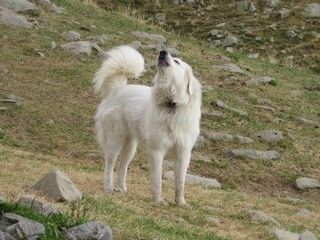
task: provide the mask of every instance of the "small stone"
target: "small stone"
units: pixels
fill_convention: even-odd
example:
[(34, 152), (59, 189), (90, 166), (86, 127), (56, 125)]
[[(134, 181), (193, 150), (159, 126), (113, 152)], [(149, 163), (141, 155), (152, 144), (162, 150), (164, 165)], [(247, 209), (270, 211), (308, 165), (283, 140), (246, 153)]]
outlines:
[(227, 105), (223, 102), (221, 100), (217, 100), (212, 103), (214, 104), (218, 107), (225, 109), (238, 115), (243, 117), (247, 117), (248, 115), (248, 113), (244, 111), (238, 109)]
[(219, 141), (230, 142), (234, 140), (234, 136), (230, 134), (219, 132), (208, 131), (204, 133), (204, 136), (210, 140), (213, 141)]
[(29, 22), (28, 21), (26, 17), (19, 15), (7, 8), (3, 7), (0, 6), (0, 25), (3, 25), (8, 27), (19, 28), (23, 28), (30, 29), (33, 27), (33, 23)]
[(213, 110), (210, 111), (202, 110), (202, 117), (208, 119), (213, 119), (211, 120), (223, 118), (224, 115), (225, 114), (219, 111)]
[(287, 197), (286, 200), (292, 203), (297, 204), (295, 203), (300, 203), (305, 202), (301, 199), (292, 197)]
[(87, 56), (91, 55), (92, 51), (92, 45), (90, 42), (86, 41), (78, 41), (76, 42), (72, 42), (64, 44), (61, 45), (61, 48), (75, 55), (87, 55)]
[(311, 3), (313, 4), (309, 4), (304, 10), (304, 15), (307, 17), (320, 17), (320, 4), (316, 3)]
[(128, 45), (135, 49), (138, 50), (142, 45), (140, 41), (135, 41), (131, 43)]
[(207, 216), (209, 217), (205, 217), (207, 218), (205, 219), (207, 223), (211, 225), (218, 226), (221, 224), (221, 220), (219, 218), (211, 216)]
[(27, 195), (23, 195), (20, 199), (18, 203), (26, 206), (30, 208), (31, 208), (39, 213), (44, 215), (47, 216), (57, 214), (59, 213), (57, 209), (56, 209), (51, 205), (47, 203), (42, 202), (36, 199), (35, 198), (35, 197)]
[(316, 122), (312, 120), (301, 117), (297, 117), (296, 119), (301, 122), (303, 123), (317, 127), (319, 127), (320, 125), (320, 123)]
[(155, 19), (162, 22), (166, 20), (166, 14), (164, 13), (158, 13), (155, 15)]
[(251, 78), (250, 80), (246, 81), (246, 85), (250, 86), (264, 84), (269, 84), (273, 81), (275, 81), (275, 79), (269, 76), (263, 76), (259, 77)]
[(16, 239), (21, 240), (26, 239), (31, 240), (35, 240), (45, 234), (45, 229), (43, 225), (37, 222), (12, 213), (6, 213), (1, 216), (0, 217), (0, 222), (5, 224), (7, 225), (2, 227), (4, 227), (4, 231), (9, 234)]
[(83, 240), (87, 239), (94, 240), (112, 240), (113, 236), (112, 229), (111, 231), (110, 227), (100, 222), (94, 221), (70, 228), (64, 231), (64, 235), (66, 239), (67, 240)]
[(217, 40), (219, 39), (213, 41), (213, 46), (216, 47), (223, 45), (222, 44), (221, 40)]
[(224, 41), (222, 43), (223, 47), (229, 47), (234, 46), (238, 44), (238, 39), (236, 37), (229, 35), (224, 39)]
[(244, 73), (244, 72), (240, 67), (235, 64), (229, 63), (226, 64), (221, 66), (218, 66), (218, 68), (232, 73)]
[(300, 234), (299, 239), (297, 240), (317, 240), (317, 238), (314, 233), (311, 233), (313, 232), (307, 230), (307, 231), (304, 232)]
[(286, 35), (289, 39), (293, 39), (297, 37), (298, 36), (297, 32), (293, 29), (289, 29), (286, 31)]
[(271, 160), (279, 159), (280, 155), (278, 152), (271, 150), (273, 151), (261, 151), (249, 149), (232, 149), (230, 152), (231, 157), (236, 158), (248, 158), (252, 159)]
[[(260, 109), (267, 110), (274, 112), (276, 111), (276, 109), (272, 107), (263, 105), (252, 105), (255, 107)], [(273, 119), (276, 120), (274, 122), (277, 120)]]
[(215, 26), (218, 28), (220, 28), (225, 26), (226, 25), (228, 24), (225, 22), (221, 23), (220, 23)]
[(254, 140), (248, 137), (241, 136), (239, 135), (235, 135), (235, 139), (240, 143), (247, 144), (254, 143)]
[(77, 200), (82, 198), (82, 194), (79, 190), (65, 174), (58, 170), (55, 170), (50, 172), (41, 178), (32, 188), (40, 192), (57, 201), (72, 201)]
[(161, 43), (165, 43), (166, 41), (165, 37), (161, 35), (157, 34), (151, 34), (144, 32), (136, 31), (130, 32), (133, 33), (131, 34), (140, 38), (144, 38), (157, 42)]
[(34, 16), (39, 15), (39, 9), (32, 3), (26, 0), (0, 0), (0, 6), (10, 9), (15, 12), (18, 13), (26, 14)]
[(298, 240), (299, 238), (299, 234), (290, 232), (279, 228), (275, 228), (271, 229), (271, 234), (277, 238), (279, 240)]
[(50, 44), (50, 46), (52, 50), (56, 48), (57, 46), (56, 42), (55, 41), (51, 41)]
[(210, 31), (210, 34), (213, 38), (214, 37), (218, 34), (222, 32), (220, 31), (222, 30), (214, 29)]
[(307, 209), (303, 208), (302, 209), (298, 209), (300, 210), (295, 214), (297, 217), (304, 218), (306, 219), (311, 218), (312, 214), (312, 212)]
[(248, 210), (247, 212), (250, 218), (253, 223), (272, 223), (278, 226), (280, 226), (280, 225), (275, 219), (263, 212), (258, 210)]
[(279, 17), (283, 19), (289, 17), (291, 12), (289, 9), (284, 8), (282, 9), (278, 12)]
[(315, 179), (304, 177), (299, 177), (296, 181), (296, 186), (297, 188), (302, 190), (305, 189), (320, 188), (320, 181)]
[(62, 34), (63, 38), (67, 41), (73, 42), (80, 41), (81, 37), (80, 33), (73, 31), (66, 31), (68, 32), (63, 32)]
[(34, 49), (39, 56), (43, 58), (45, 57), (45, 54), (38, 50), (39, 49)]
[(252, 54), (248, 54), (248, 58), (253, 59), (257, 59), (259, 57), (259, 53), (254, 53)]
[(266, 0), (268, 7), (269, 7), (273, 8), (278, 6), (280, 4), (280, 0)]
[(268, 142), (277, 142), (283, 139), (284, 137), (281, 131), (275, 130), (264, 130), (266, 131), (261, 131), (256, 134), (257, 137), (262, 140)]
[[(186, 177), (186, 183), (195, 184), (199, 184), (207, 188), (221, 188), (221, 186), (219, 182), (215, 179), (211, 178), (207, 178), (193, 175), (189, 174), (187, 174)], [(174, 175), (172, 171), (171, 171), (164, 173), (164, 179), (169, 179), (173, 180), (174, 179)]]
[(91, 41), (99, 45), (103, 44), (108, 40), (108, 36), (105, 34), (101, 34), (103, 35), (100, 35), (90, 38)]

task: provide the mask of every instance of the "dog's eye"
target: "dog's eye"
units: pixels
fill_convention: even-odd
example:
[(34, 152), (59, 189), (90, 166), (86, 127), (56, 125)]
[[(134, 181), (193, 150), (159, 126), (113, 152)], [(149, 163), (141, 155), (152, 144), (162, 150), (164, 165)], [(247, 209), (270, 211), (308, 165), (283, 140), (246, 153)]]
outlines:
[(175, 60), (173, 61), (178, 64), (179, 65), (180, 65), (179, 61)]

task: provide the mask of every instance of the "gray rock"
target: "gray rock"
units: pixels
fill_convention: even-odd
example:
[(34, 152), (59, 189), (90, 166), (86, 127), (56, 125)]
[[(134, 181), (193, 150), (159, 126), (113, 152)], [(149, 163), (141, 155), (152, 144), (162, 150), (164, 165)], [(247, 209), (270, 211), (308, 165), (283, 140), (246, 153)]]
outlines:
[(270, 230), (272, 231), (271, 232), (272, 236), (276, 237), (279, 240), (298, 240), (299, 238), (299, 234), (290, 232), (279, 228), (274, 228)]
[[(274, 112), (276, 111), (276, 109), (272, 107), (263, 105), (252, 105), (255, 107), (260, 109), (267, 110)], [(278, 121), (276, 120), (278, 119), (274, 119), (275, 121), (274, 122)]]
[(252, 54), (248, 54), (248, 58), (253, 59), (257, 59), (259, 57), (259, 53), (254, 53)]
[(64, 44), (61, 45), (61, 48), (68, 52), (69, 52), (75, 55), (86, 55), (88, 56), (92, 54), (92, 45), (90, 42), (86, 41), (79, 41), (75, 42), (72, 42)]
[(316, 188), (320, 188), (320, 181), (315, 179), (304, 177), (299, 177), (296, 181), (296, 187), (299, 189), (305, 189)]
[(230, 152), (231, 157), (236, 158), (248, 158), (252, 159), (271, 160), (279, 159), (280, 155), (278, 152), (271, 150), (273, 151), (261, 151), (250, 149), (232, 149)]
[(282, 19), (289, 17), (291, 12), (289, 9), (284, 8), (278, 11), (279, 18), (280, 17)]
[(31, 208), (37, 212), (46, 216), (57, 214), (59, 213), (59, 211), (51, 205), (47, 203), (42, 202), (36, 199), (35, 198), (34, 196), (24, 195), (20, 198), (20, 199), (18, 203), (26, 206), (30, 208)]
[(15, 240), (11, 235), (7, 233), (0, 230), (0, 240)]
[(68, 32), (63, 32), (62, 35), (63, 38), (67, 41), (73, 42), (80, 41), (81, 37), (80, 33), (73, 31), (66, 31)]
[(221, 33), (221, 30), (217, 29), (214, 29), (210, 31), (210, 35), (213, 37), (217, 36), (216, 35)]
[(199, 135), (194, 146), (194, 149), (197, 150), (202, 149), (200, 148), (204, 147), (205, 143), (205, 139), (203, 135)]
[(307, 209), (303, 208), (302, 209), (298, 209), (300, 210), (295, 214), (297, 217), (304, 218), (306, 219), (311, 218), (312, 214), (312, 212)]
[(41, 178), (32, 188), (40, 192), (57, 201), (72, 201), (77, 200), (82, 198), (82, 194), (79, 190), (65, 174), (58, 170), (55, 170), (50, 172)]
[(236, 108), (226, 105), (225, 103), (219, 100), (216, 100), (214, 103), (216, 106), (227, 110), (238, 115), (243, 117), (247, 117), (248, 115), (248, 113), (242, 110), (240, 110)]
[(133, 35), (138, 37), (141, 38), (150, 39), (148, 40), (154, 41), (160, 43), (165, 43), (166, 41), (165, 37), (161, 35), (157, 34), (151, 34), (144, 32), (137, 31), (133, 31), (132, 34)]
[(112, 231), (109, 226), (107, 226), (101, 222), (93, 221), (65, 230), (64, 235), (67, 240), (84, 240), (88, 239), (93, 240), (111, 240), (113, 237)]
[(166, 20), (166, 14), (164, 13), (158, 13), (155, 15), (155, 19), (162, 22)]
[(280, 4), (280, 0), (266, 0), (266, 2), (268, 6), (268, 7), (272, 8), (276, 7)]
[(26, 0), (0, 0), (0, 6), (10, 9), (15, 12), (18, 13), (33, 15), (38, 15), (39, 13), (39, 9), (32, 3)]
[(298, 35), (298, 33), (293, 29), (289, 29), (287, 30), (286, 31), (286, 35), (289, 39), (293, 39), (297, 37)]
[(31, 240), (35, 240), (45, 234), (45, 229), (43, 225), (37, 222), (23, 217), (12, 213), (4, 213), (0, 218), (0, 225), (5, 228), (4, 229), (4, 233), (5, 232), (9, 234), (16, 239), (20, 240), (24, 239)]
[(258, 210), (249, 210), (247, 211), (248, 215), (253, 223), (270, 223), (274, 224), (278, 226), (280, 226), (280, 225), (275, 219), (263, 212)]
[(275, 130), (265, 130), (257, 133), (256, 136), (260, 139), (267, 142), (276, 142), (281, 140), (285, 138), (284, 137), (281, 131)]
[(223, 47), (229, 47), (234, 46), (238, 44), (238, 39), (236, 37), (229, 35), (224, 39), (224, 41), (222, 43)]
[(317, 240), (317, 238), (314, 233), (311, 233), (313, 232), (307, 230), (307, 231), (304, 232), (300, 234), (299, 239), (297, 240)]
[[(207, 178), (193, 175), (189, 174), (187, 174), (186, 179), (186, 183), (195, 184), (199, 184), (207, 188), (221, 188), (221, 186), (219, 182), (215, 179), (211, 178)], [(163, 177), (165, 178), (163, 179), (169, 179), (173, 180), (174, 179), (174, 175), (172, 171), (171, 171), (164, 173)]]
[(246, 0), (243, 0), (237, 3), (237, 10), (243, 12), (248, 10), (249, 8), (250, 2)]
[(213, 141), (231, 142), (234, 140), (234, 136), (230, 134), (219, 132), (208, 131), (204, 133), (204, 136), (210, 140)]
[(202, 117), (208, 119), (218, 119), (223, 118), (224, 115), (225, 114), (219, 111), (212, 110), (210, 111), (202, 110)]
[(55, 4), (50, 1), (52, 0), (37, 0), (37, 3), (43, 8), (48, 11), (54, 12), (60, 14), (58, 13), (63, 13), (64, 9), (55, 5)]
[(3, 7), (0, 6), (0, 25), (4, 25), (8, 27), (20, 28), (24, 28), (29, 29), (33, 27), (33, 23), (28, 22), (27, 18), (23, 16), (19, 15), (7, 8)]
[(224, 70), (232, 73), (244, 73), (244, 72), (240, 67), (235, 64), (231, 63), (228, 63), (220, 66), (218, 66), (218, 69)]
[(297, 203), (301, 203), (305, 202), (301, 199), (292, 197), (287, 197), (286, 200), (290, 202), (295, 204)]
[(316, 3), (311, 3), (313, 4), (309, 4), (304, 10), (304, 15), (307, 17), (320, 17), (320, 4)]
[(219, 39), (213, 41), (213, 46), (216, 47), (223, 45), (222, 44), (221, 40), (217, 40)]
[[(103, 35), (98, 35), (94, 37), (89, 38), (89, 40), (90, 40), (94, 43), (98, 44), (99, 45), (103, 44), (108, 40), (108, 36), (105, 34), (101, 34)], [(80, 36), (79, 37), (80, 39)]]
[(320, 125), (320, 123), (316, 122), (312, 120), (301, 117), (297, 117), (296, 119), (302, 123), (303, 123), (317, 127), (319, 127)]
[(246, 81), (246, 85), (250, 86), (254, 85), (269, 84), (273, 81), (275, 80), (275, 79), (269, 76), (263, 76), (259, 77), (251, 78), (250, 80)]
[(221, 220), (219, 218), (212, 216), (207, 216), (209, 217), (205, 217), (207, 218), (205, 219), (207, 223), (211, 225), (218, 226), (221, 224)]
[(129, 44), (128, 45), (137, 50), (142, 46), (142, 45), (140, 41), (135, 41)]
[(240, 143), (247, 144), (254, 143), (254, 140), (248, 137), (246, 137), (238, 135), (233, 136), (235, 137), (235, 141), (236, 140)]

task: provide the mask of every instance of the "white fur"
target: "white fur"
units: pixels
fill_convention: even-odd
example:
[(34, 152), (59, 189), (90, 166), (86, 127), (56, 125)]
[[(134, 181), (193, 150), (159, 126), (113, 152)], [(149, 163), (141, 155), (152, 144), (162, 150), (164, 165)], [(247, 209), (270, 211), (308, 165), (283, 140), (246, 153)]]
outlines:
[[(104, 190), (111, 193), (114, 189), (113, 182), (113, 170), (115, 162), (119, 155), (120, 162), (118, 171), (119, 191), (127, 192), (126, 183), (127, 168), (135, 153), (136, 147), (138, 142), (142, 143), (150, 157), (150, 178), (154, 195), (154, 201), (158, 204), (165, 203), (161, 197), (162, 175), (162, 164), (167, 151), (172, 150), (176, 157), (174, 175), (175, 173), (175, 200), (180, 205), (185, 205), (184, 191), (185, 179), (193, 146), (199, 134), (199, 126), (201, 111), (201, 86), (199, 82), (193, 75), (191, 67), (180, 59), (172, 58), (169, 54), (167, 59), (170, 66), (158, 66), (158, 70), (154, 78), (153, 87), (127, 84), (127, 79), (139, 77), (144, 70), (144, 60), (140, 53), (128, 46), (121, 46), (109, 51), (107, 58), (93, 80), (96, 92), (103, 98), (101, 103), (98, 107), (95, 118), (97, 139), (103, 150), (105, 158)], [(176, 108), (171, 108), (166, 105), (170, 101), (176, 103)]]

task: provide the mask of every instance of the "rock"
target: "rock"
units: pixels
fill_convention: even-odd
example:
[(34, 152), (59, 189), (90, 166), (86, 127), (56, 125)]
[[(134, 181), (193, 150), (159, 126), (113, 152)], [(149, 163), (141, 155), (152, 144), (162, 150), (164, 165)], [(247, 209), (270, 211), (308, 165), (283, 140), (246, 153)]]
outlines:
[(271, 150), (273, 151), (261, 151), (249, 149), (232, 149), (230, 152), (231, 157), (236, 158), (248, 158), (252, 159), (271, 160), (279, 159), (280, 155), (278, 152)]
[(282, 19), (289, 17), (291, 12), (289, 9), (284, 8), (282, 9), (278, 12), (279, 17)]
[(43, 58), (44, 56), (45, 58), (45, 54), (38, 49), (34, 49), (37, 54), (41, 57)]
[(142, 46), (142, 45), (140, 41), (135, 41), (129, 44), (128, 45), (137, 50)]
[(304, 232), (300, 234), (299, 238), (297, 239), (300, 240), (317, 240), (317, 238), (314, 233), (311, 233), (313, 232), (307, 230), (307, 231)]
[(205, 221), (209, 224), (212, 225), (217, 226), (221, 224), (221, 220), (219, 218), (211, 216), (207, 216), (209, 217), (206, 217)]
[(166, 14), (164, 13), (158, 13), (155, 15), (155, 19), (161, 22), (165, 21), (166, 19)]
[(320, 17), (320, 4), (316, 3), (311, 3), (313, 4), (309, 4), (304, 10), (304, 15), (307, 17)]
[(223, 118), (224, 115), (225, 114), (219, 111), (212, 110), (210, 111), (202, 110), (202, 117), (208, 119), (212, 119), (212, 120), (216, 119)]
[(293, 39), (297, 37), (298, 35), (298, 33), (293, 29), (288, 29), (288, 31), (287, 29), (285, 33), (286, 35), (289, 39)]
[(10, 9), (15, 12), (17, 13), (28, 14), (34, 16), (38, 15), (39, 13), (39, 9), (32, 3), (26, 0), (0, 0), (0, 6)]
[(296, 181), (296, 187), (299, 189), (304, 190), (302, 189), (316, 188), (320, 188), (320, 181), (315, 179), (304, 177), (299, 177)]
[(249, 8), (249, 3), (250, 5), (249, 1), (245, 0), (243, 0), (237, 3), (237, 10), (243, 12), (248, 10)]
[(262, 140), (268, 142), (277, 142), (283, 139), (284, 137), (281, 131), (275, 130), (264, 130), (266, 131), (261, 131), (256, 134), (257, 137)]
[(209, 34), (213, 37), (217, 36), (216, 35), (221, 33), (221, 30), (216, 29), (212, 29), (214, 30), (211, 30)]
[(137, 31), (133, 31), (132, 34), (132, 35), (136, 36), (140, 38), (144, 38), (160, 43), (165, 43), (166, 41), (165, 37), (161, 35), (157, 34), (151, 34), (144, 32)]
[(215, 100), (217, 101), (213, 102), (216, 106), (227, 110), (236, 114), (243, 117), (247, 117), (248, 115), (248, 113), (246, 112), (235, 108), (227, 105), (223, 102), (220, 100)]
[(191, 161), (199, 161), (210, 162), (212, 161), (212, 157), (207, 155), (203, 155), (198, 153), (193, 153), (191, 157)]
[(93, 240), (111, 240), (113, 237), (112, 231), (109, 226), (107, 226), (100, 222), (94, 221), (93, 221), (74, 227), (70, 228), (64, 231), (64, 235), (67, 240), (84, 240), (88, 239)]
[(204, 133), (204, 136), (210, 140), (215, 141), (221, 141), (230, 142), (234, 140), (234, 136), (230, 134), (219, 132), (208, 131)]
[(272, 223), (278, 226), (280, 226), (280, 225), (275, 219), (263, 212), (258, 210), (249, 210), (247, 211), (248, 215), (253, 223)]
[(4, 25), (8, 27), (20, 28), (24, 28), (29, 29), (33, 27), (33, 24), (29, 22), (28, 21), (26, 17), (19, 15), (7, 8), (3, 7), (0, 6), (0, 25)]
[(197, 150), (203, 148), (205, 144), (205, 141), (204, 136), (200, 135), (199, 135), (194, 146), (194, 149)]
[(11, 235), (7, 233), (0, 230), (0, 240), (15, 240)]
[(244, 73), (244, 72), (240, 67), (235, 64), (229, 63), (225, 64), (221, 66), (218, 66), (218, 68), (232, 73)]
[(67, 41), (73, 42), (80, 41), (81, 37), (80, 33), (73, 31), (66, 31), (68, 32), (63, 32), (62, 35), (63, 38)]
[(266, 0), (266, 2), (268, 6), (268, 7), (272, 8), (276, 7), (280, 4), (280, 0)]
[[(252, 105), (255, 107), (260, 109), (267, 110), (274, 112), (276, 111), (276, 109), (272, 107), (263, 105)], [(274, 119), (275, 121), (273, 122), (277, 122), (278, 119)]]
[(64, 44), (61, 45), (61, 48), (75, 55), (87, 55), (87, 56), (91, 55), (92, 51), (92, 45), (90, 42), (86, 41), (78, 41), (76, 42), (72, 42)]
[(303, 208), (302, 209), (298, 209), (300, 210), (295, 214), (297, 217), (304, 218), (306, 219), (311, 218), (312, 214), (312, 212), (307, 209)]
[(213, 46), (216, 47), (223, 45), (222, 44), (221, 40), (214, 40), (213, 42)]
[(35, 198), (35, 197), (27, 195), (23, 195), (20, 199), (18, 203), (26, 206), (33, 209), (34, 210), (39, 213), (46, 216), (57, 214), (59, 213), (58, 210), (51, 205), (46, 203), (44, 203), (36, 199)]
[(55, 170), (50, 172), (41, 178), (33, 187), (33, 189), (37, 190), (40, 192), (57, 201), (72, 201), (77, 200), (82, 198), (82, 194), (79, 190), (65, 174), (58, 170)]
[(269, 84), (273, 81), (275, 81), (275, 79), (269, 76), (263, 76), (259, 77), (251, 78), (250, 80), (246, 81), (246, 85), (250, 86), (254, 85)]
[(87, 40), (90, 40), (94, 43), (100, 45), (105, 43), (106, 41), (107, 39), (108, 41), (108, 36), (105, 34), (101, 34), (103, 35), (98, 35), (94, 37), (91, 37)]
[(252, 54), (248, 54), (248, 58), (253, 59), (257, 59), (259, 57), (259, 53), (254, 53)]
[(303, 123), (317, 127), (319, 127), (320, 125), (319, 123), (312, 120), (307, 119), (302, 117), (297, 117), (296, 119), (302, 123)]
[(235, 137), (235, 141), (236, 140), (240, 143), (247, 144), (254, 143), (254, 140), (248, 137), (246, 137), (238, 135), (233, 136)]
[(277, 238), (279, 240), (298, 240), (299, 238), (299, 234), (290, 232), (285, 230), (283, 230), (279, 228), (274, 228), (271, 230), (271, 234)]
[(45, 234), (45, 229), (43, 225), (37, 222), (20, 216), (12, 213), (6, 213), (1, 216), (0, 217), (0, 224), (4, 231), (5, 232), (9, 234), (15, 239), (21, 240), (24, 239), (31, 240), (35, 240)]
[(180, 55), (180, 51), (178, 49), (174, 47), (167, 47), (166, 50), (173, 56), (179, 56)]
[(223, 47), (229, 47), (234, 46), (238, 44), (238, 39), (236, 37), (229, 35), (224, 39), (224, 41), (222, 43)]
[(37, 3), (43, 8), (48, 11), (51, 11), (59, 14), (62, 13), (63, 13), (64, 9), (60, 7), (57, 6), (49, 0), (37, 0)]
[[(186, 177), (186, 183), (195, 184), (199, 184), (207, 188), (221, 188), (221, 186), (219, 182), (215, 179), (211, 178), (207, 178), (193, 175), (189, 174), (187, 174)], [(164, 179), (169, 179), (173, 180), (174, 178), (173, 172), (172, 171), (168, 171), (170, 172), (167, 172), (163, 175)]]
[(51, 41), (50, 44), (50, 46), (52, 50), (56, 48), (57, 46), (55, 41)]
[(286, 200), (290, 202), (295, 204), (297, 203), (301, 203), (305, 202), (301, 199), (292, 197), (286, 197)]

